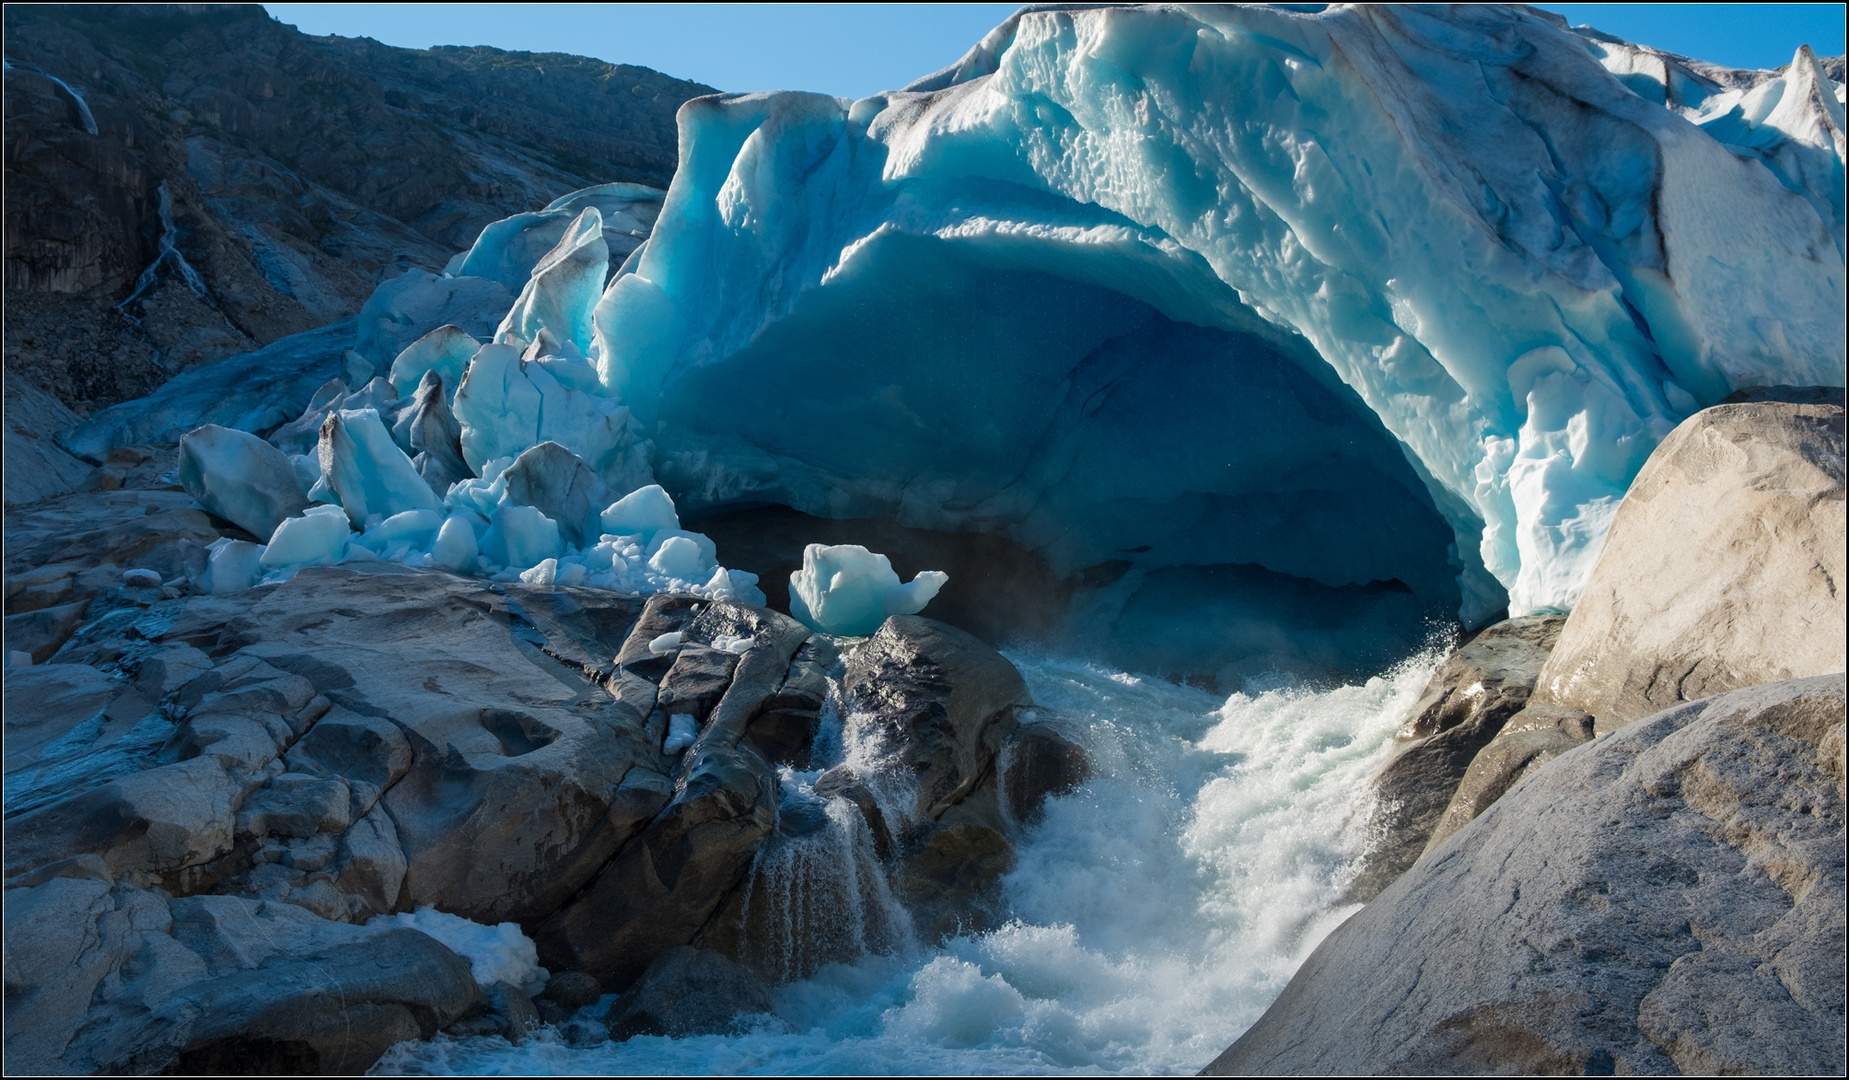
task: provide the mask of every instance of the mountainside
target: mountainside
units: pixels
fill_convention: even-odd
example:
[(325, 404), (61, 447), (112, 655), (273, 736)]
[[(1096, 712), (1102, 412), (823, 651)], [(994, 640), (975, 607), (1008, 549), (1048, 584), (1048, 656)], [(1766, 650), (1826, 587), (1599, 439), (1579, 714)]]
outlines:
[(484, 47), (407, 50), (372, 41), (304, 35), (253, 6), (9, 6), (5, 15), (5, 303), (8, 414), (62, 413), (43, 399), (21, 407), (21, 374), (79, 413), (144, 394), (174, 374), (351, 315), (381, 280), (415, 266), (438, 270), (488, 222), (537, 208), (574, 189), (617, 180), (666, 187), (676, 163), (675, 112), (683, 101), (714, 89), (641, 68), (564, 55), (512, 53)]

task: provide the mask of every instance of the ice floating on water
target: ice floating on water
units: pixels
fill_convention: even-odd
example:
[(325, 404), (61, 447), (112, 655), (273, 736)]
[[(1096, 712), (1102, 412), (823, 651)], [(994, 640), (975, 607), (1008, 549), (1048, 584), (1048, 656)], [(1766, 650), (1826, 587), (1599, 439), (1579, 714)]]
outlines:
[(378, 916), (368, 922), (369, 926), (401, 927), (426, 933), (469, 962), (476, 982), (485, 987), (503, 983), (530, 996), (543, 990), (549, 973), (539, 966), (535, 944), (513, 922), (487, 926), (424, 906), (413, 912)]
[(790, 602), (792, 615), (812, 629), (843, 636), (859, 636), (874, 633), (888, 616), (921, 612), (948, 580), (948, 575), (939, 571), (920, 571), (911, 582), (902, 585), (888, 558), (858, 545), (827, 546), (813, 543), (805, 548), (802, 567), (790, 576)]

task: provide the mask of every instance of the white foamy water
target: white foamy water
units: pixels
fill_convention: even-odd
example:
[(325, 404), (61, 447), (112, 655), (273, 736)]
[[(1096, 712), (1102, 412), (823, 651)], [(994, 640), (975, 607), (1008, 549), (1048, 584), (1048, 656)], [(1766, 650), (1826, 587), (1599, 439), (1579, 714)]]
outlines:
[[(1004, 883), (1012, 921), (992, 932), (824, 967), (773, 992), (777, 1008), (744, 1034), (680, 1039), (647, 1037), (574, 1049), (550, 1030), (516, 1047), (499, 1038), (439, 1038), (393, 1048), (376, 1073), (1164, 1073), (1197, 1071), (1257, 1019), (1317, 943), (1356, 908), (1338, 902), (1364, 841), (1366, 783), (1440, 658), (1434, 652), (1362, 685), (1320, 691), (1280, 688), (1218, 698), (1186, 687), (1115, 673), (1081, 662), (1011, 653), (1039, 703), (1088, 728), (1095, 776), (1077, 792), (1049, 803), (1046, 815), (1020, 840), (1018, 865)], [(814, 869), (786, 861), (759, 860), (768, 880), (753, 901), (785, 891), (791, 877)], [(841, 737), (850, 760), (858, 753), (851, 719)], [(806, 851), (822, 852), (829, 842), (814, 833)], [(841, 852), (864, 878), (866, 860)]]

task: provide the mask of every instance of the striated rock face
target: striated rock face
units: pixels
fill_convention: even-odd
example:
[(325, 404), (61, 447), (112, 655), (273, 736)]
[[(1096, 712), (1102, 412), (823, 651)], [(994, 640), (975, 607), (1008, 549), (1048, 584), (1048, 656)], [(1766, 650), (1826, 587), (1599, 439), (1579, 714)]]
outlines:
[(682, 101), (713, 90), (648, 70), (576, 57), (508, 53), (486, 48), (397, 49), (363, 39), (309, 38), (252, 6), (174, 7), (15, 6), (6, 10), (6, 367), (9, 377), (24, 374), (79, 410), (139, 396), (177, 373), (352, 314), (380, 281), (414, 267), (437, 271), (486, 224), (592, 184), (630, 180), (665, 188), (676, 162), (675, 112)]
[(1842, 952), (1845, 931), (1844, 678), (1839, 674), (1751, 687), (1673, 708), (1566, 752), (1520, 782), (1323, 941), (1261, 1020), (1207, 1068), (1207, 1073), (1842, 1073), (1846, 1065)]
[(1366, 902), (1387, 886), (1419, 857), (1476, 756), (1525, 705), (1564, 622), (1560, 617), (1532, 616), (1507, 620), (1488, 627), (1452, 654), (1434, 675), (1412, 713), (1397, 734), (1398, 752), (1374, 779), (1375, 799), (1368, 826), (1377, 837), (1349, 890), (1350, 901)]
[(1686, 420), (1658, 447), (1622, 501), (1598, 562), (1540, 678), (1535, 699), (1590, 712), (1604, 732), (1680, 703), (1756, 683), (1842, 671), (1845, 666), (1845, 415), (1841, 388), (1776, 388), (1743, 393), (1740, 401), (1704, 410)]

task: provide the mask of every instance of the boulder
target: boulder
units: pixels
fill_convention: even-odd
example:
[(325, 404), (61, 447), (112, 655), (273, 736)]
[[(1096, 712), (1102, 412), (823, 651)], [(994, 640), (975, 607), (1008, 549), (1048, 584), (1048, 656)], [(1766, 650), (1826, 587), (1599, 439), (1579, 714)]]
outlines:
[(1844, 676), (1837, 674), (1753, 687), (1678, 706), (1564, 752), (1527, 776), (1322, 941), (1264, 1016), (1205, 1071), (1210, 1074), (1335, 1073), (1842, 1073), (1846, 1065), (1842, 960), (1845, 929)]
[(761, 978), (713, 950), (681, 946), (668, 951), (650, 964), (646, 972), (613, 1005), (606, 1019), (611, 1038), (620, 1042), (640, 1034), (684, 1038), (696, 1035), (726, 1033), (745, 1015), (770, 1012), (773, 1004)]
[(1347, 893), (1351, 902), (1365, 902), (1375, 896), (1420, 856), (1474, 758), (1525, 705), (1564, 621), (1557, 616), (1533, 616), (1506, 620), (1486, 628), (1455, 651), (1435, 673), (1396, 736), (1395, 754), (1373, 779), (1374, 794), (1368, 828), (1378, 840), (1367, 852)]
[(1429, 853), (1507, 792), (1518, 780), (1560, 754), (1593, 738), (1594, 724), (1591, 715), (1562, 705), (1532, 704), (1506, 722), (1500, 732), (1472, 760), (1432, 833), (1422, 854)]
[(1845, 667), (1845, 611), (1841, 584), (1845, 579), (1845, 415), (1841, 388), (1776, 388), (1742, 395), (1751, 398), (1706, 409), (1684, 420), (1654, 451), (1619, 505), (1606, 544), (1540, 678), (1536, 700), (1575, 707), (1595, 716), (1603, 732), (1677, 704), (1753, 684), (1840, 671)]
[(281, 521), (300, 513), (309, 504), (288, 458), (273, 445), (247, 432), (206, 424), (181, 437), (179, 448), (179, 478), (183, 487), (204, 509), (241, 527), (256, 537), (267, 540)]
[(1046, 799), (1072, 792), (1091, 777), (1091, 761), (1074, 733), (1062, 730), (1059, 724), (1035, 717), (1033, 721), (1024, 723), (1009, 740), (1002, 754), (1005, 763), (1001, 768), (1002, 792), (1011, 820), (1021, 824), (1030, 824), (1040, 819)]
[(356, 927), (319, 918), (298, 907), (216, 895), (177, 899), (111, 882), (83, 869), (7, 891), (6, 916), (7, 1063), (9, 1071), (28, 1073), (362, 1073), (390, 1046), (403, 1040), (429, 1037), (478, 1006), (480, 994), (467, 961), (425, 934), (405, 929)]

